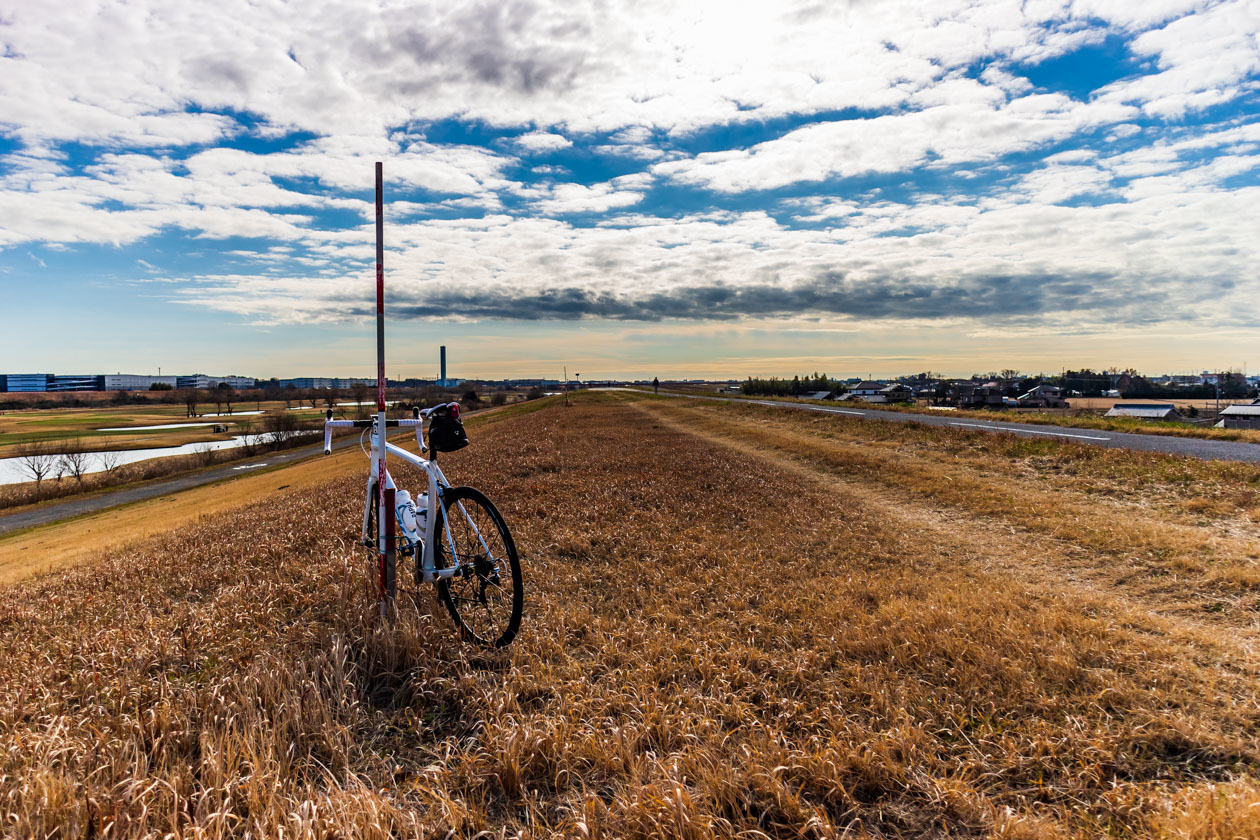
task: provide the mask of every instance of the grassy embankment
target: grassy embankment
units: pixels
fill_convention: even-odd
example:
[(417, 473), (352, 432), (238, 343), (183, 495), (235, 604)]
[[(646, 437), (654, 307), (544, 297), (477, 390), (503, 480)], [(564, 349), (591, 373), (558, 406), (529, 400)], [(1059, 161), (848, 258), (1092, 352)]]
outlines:
[[(304, 436), (276, 443), (266, 431), (266, 415), (240, 415), (241, 410), (258, 411), (251, 402), (247, 410), (237, 406), (235, 417), (183, 418), (184, 407), (158, 406), (148, 408), (120, 407), (105, 409), (44, 409), (0, 415), (0, 457), (15, 457), (21, 454), (20, 443), (38, 440), (58, 452), (70, 441), (81, 441), (85, 452), (146, 449), (226, 440), (247, 433), (256, 435), (249, 446), (211, 450), (207, 448), (185, 455), (169, 455), (126, 464), (109, 471), (88, 472), (77, 479), (54, 468), (39, 485), (33, 481), (0, 485), (0, 510), (7, 514), (47, 501), (111, 492), (147, 481), (192, 473), (279, 449), (287, 449), (311, 443), (316, 437)], [(281, 402), (263, 402), (260, 409), (268, 414), (277, 414), (307, 429), (318, 429), (326, 409), (287, 407)], [(209, 422), (228, 427), (226, 432), (214, 432), (210, 426), (201, 425), (169, 429), (132, 428), (121, 431), (99, 431), (103, 427), (185, 424)], [(337, 408), (337, 417), (363, 415), (352, 406)]]
[[(184, 405), (106, 406), (95, 408), (69, 408), (14, 410), (0, 413), (0, 457), (13, 457), (20, 443), (45, 442), (53, 444), (80, 439), (90, 451), (143, 449), (223, 440), (261, 424), (263, 415), (240, 413), (261, 410), (265, 412), (285, 411), (299, 420), (321, 419), (323, 408), (287, 412), (282, 402), (238, 403), (234, 405), (235, 415), (187, 417)], [(228, 433), (215, 433), (210, 425), (189, 425), (184, 428), (161, 429), (123, 428), (158, 425), (207, 423), (228, 426)], [(202, 403), (197, 408), (203, 415), (214, 413), (215, 405)], [(121, 429), (113, 431), (100, 431), (105, 428)]]
[[(319, 456), (277, 469), (263, 467), (220, 482), (99, 512), (0, 536), (0, 585), (82, 562), (150, 536), (177, 530), (247, 503), (261, 500), (287, 489), (316, 489), (332, 478), (363, 466), (364, 456), (358, 447), (352, 446), (327, 457)], [(509, 417), (532, 409), (532, 403), (466, 414), (466, 424), (473, 430), (489, 415), (507, 413)], [(414, 450), (412, 431), (391, 434), (392, 442)], [(4, 513), (18, 513), (27, 508), (18, 508)]]
[[(1026, 409), (988, 410), (948, 409), (949, 417), (967, 417), (997, 422), (1036, 424), (1107, 431), (1260, 443), (1260, 431), (1241, 429), (1221, 429), (1178, 422), (1171, 422), (1122, 417), (1105, 417), (1096, 409), (1057, 411), (1042, 411)], [(936, 413), (940, 411), (925, 404), (906, 405), (900, 404), (875, 404), (858, 401), (848, 402), (823, 402), (787, 397), (717, 393), (710, 389), (695, 389), (673, 388), (681, 393), (693, 393), (719, 397), (723, 399), (785, 402), (915, 414)], [(1143, 403), (1163, 403), (1167, 400), (1144, 400)]]
[(427, 590), (390, 628), (378, 625), (362, 557), (352, 548), (361, 478), (354, 462), (321, 485), (289, 490), (72, 569), (0, 590), (0, 743), (0, 812), (16, 834), (140, 834), (376, 837), (485, 832), (583, 837), (1096, 837), (1249, 837), (1260, 829), (1255, 603), (1259, 550), (1247, 527), (1258, 519), (1256, 468), (833, 417), (773, 414), (771, 409), (584, 394), (570, 410), (551, 402), (477, 427), (473, 447), (445, 458), (452, 479), (489, 489), (513, 525), (527, 567), (527, 626), (510, 650), (489, 655), (461, 646)]

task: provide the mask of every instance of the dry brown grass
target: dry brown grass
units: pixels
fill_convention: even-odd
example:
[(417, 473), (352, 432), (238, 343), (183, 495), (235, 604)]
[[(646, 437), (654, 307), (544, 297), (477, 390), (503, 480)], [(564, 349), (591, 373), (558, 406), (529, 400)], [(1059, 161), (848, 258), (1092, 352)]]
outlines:
[(320, 491), (330, 479), (344, 475), (352, 462), (357, 467), (362, 458), (358, 451), (343, 450), (327, 458), (319, 457), (272, 472), (243, 471), (238, 478), (68, 520), (22, 532), (0, 536), (0, 584), (5, 584), (86, 561), (153, 535), (187, 527), (206, 517), (212, 517), (287, 489)]
[(1255, 527), (1260, 521), (1260, 468), (1246, 463), (1216, 462), (936, 427), (871, 424), (833, 415), (785, 414), (765, 407), (653, 403), (658, 418), (757, 453), (773, 452), (813, 476), (842, 482), (905, 522), (903, 528), (934, 528), (983, 549), (992, 562), (1020, 569), (1039, 567), (1061, 575), (1069, 571), (1181, 611), (1227, 617), (1249, 624), (1260, 605), (1260, 546)]
[(490, 490), (512, 524), (526, 563), (527, 607), (524, 635), (506, 652), (487, 654), (462, 646), (427, 590), (390, 628), (378, 625), (362, 558), (352, 549), (360, 477), (356, 474), (233, 512), (77, 569), (0, 591), (0, 812), (12, 836), (398, 837), (402, 836), (749, 837), (1230, 837), (1254, 828), (1257, 711), (1254, 659), (1244, 646), (1196, 635), (1135, 603), (1072, 589), (1057, 590), (983, 564), (983, 553), (945, 555), (936, 532), (907, 532), (865, 493), (809, 476), (771, 451), (755, 456), (676, 423), (612, 398), (583, 399), (568, 411), (553, 405), (478, 429), (473, 446), (446, 459), (452, 477)]

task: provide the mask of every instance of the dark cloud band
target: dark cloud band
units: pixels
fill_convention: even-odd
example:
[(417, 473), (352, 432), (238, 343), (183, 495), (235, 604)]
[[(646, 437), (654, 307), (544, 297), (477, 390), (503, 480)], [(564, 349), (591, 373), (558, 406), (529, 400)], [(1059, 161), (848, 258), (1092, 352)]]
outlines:
[(1166, 317), (1170, 298), (1166, 285), (1114, 284), (1114, 278), (1093, 275), (1059, 276), (1037, 275), (992, 276), (962, 284), (908, 283), (904, 281), (851, 281), (841, 275), (828, 272), (807, 283), (792, 285), (733, 285), (710, 283), (640, 295), (618, 294), (573, 287), (518, 292), (508, 289), (445, 289), (426, 286), (422, 295), (395, 296), (388, 309), (395, 318), (436, 318), (497, 319), (526, 321), (592, 319), (655, 321), (666, 319), (729, 320), (752, 317), (772, 318), (820, 315), (876, 319), (1017, 318), (1052, 313), (1089, 312), (1091, 321), (1149, 321)]

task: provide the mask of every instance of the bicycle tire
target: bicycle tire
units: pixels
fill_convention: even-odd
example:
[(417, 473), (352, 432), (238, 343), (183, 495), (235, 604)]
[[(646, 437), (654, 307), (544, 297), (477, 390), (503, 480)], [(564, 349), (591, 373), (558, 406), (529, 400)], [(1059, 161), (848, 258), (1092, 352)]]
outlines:
[(454, 564), (463, 564), (463, 570), (455, 576), (437, 582), (438, 596), (466, 640), (484, 647), (502, 648), (511, 643), (518, 634), (523, 614), (523, 586), (519, 558), (512, 536), (501, 514), (484, 494), (471, 487), (444, 488), (436, 513), (434, 559), (435, 568), (444, 569), (452, 565), (451, 551), (455, 553)]

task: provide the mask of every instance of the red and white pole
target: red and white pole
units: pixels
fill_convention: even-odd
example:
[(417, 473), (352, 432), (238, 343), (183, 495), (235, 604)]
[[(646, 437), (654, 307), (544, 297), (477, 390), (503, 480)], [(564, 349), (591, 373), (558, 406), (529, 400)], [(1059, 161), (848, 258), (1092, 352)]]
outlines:
[(378, 518), (379, 587), (382, 610), (392, 603), (395, 596), (395, 490), (387, 489), (386, 448), (386, 397), (383, 242), (383, 167), (381, 162), (375, 163), (376, 271), (377, 329), (377, 402), (379, 445), (378, 462)]

